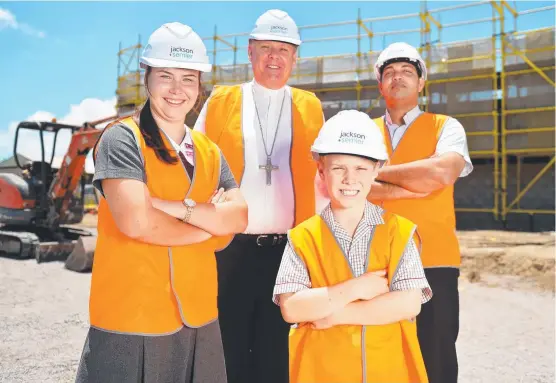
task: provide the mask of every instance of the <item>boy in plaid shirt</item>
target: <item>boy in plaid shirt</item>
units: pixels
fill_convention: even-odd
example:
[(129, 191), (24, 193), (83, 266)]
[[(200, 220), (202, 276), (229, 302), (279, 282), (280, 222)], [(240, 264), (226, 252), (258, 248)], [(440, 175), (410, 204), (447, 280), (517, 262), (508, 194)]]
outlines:
[[(318, 161), (319, 174), (328, 192), (330, 204), (321, 212), (288, 232), (288, 241), (277, 277), (273, 299), (280, 307), (284, 320), (295, 324), (290, 333), (290, 382), (295, 383), (378, 382), (383, 383), (428, 382), (418, 341), (414, 318), (419, 313), (421, 305), (433, 296), (425, 276), (416, 243), (416, 226), (407, 219), (387, 212), (367, 201), (367, 196), (381, 166), (388, 157), (382, 134), (378, 126), (365, 113), (351, 110), (340, 112), (326, 122), (312, 148), (313, 157)], [(407, 198), (415, 197), (408, 192)]]

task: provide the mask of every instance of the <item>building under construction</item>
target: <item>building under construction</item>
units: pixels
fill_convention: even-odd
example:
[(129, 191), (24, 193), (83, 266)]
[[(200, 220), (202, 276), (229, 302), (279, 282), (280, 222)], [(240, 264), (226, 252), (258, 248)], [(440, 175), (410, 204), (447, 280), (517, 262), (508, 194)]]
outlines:
[[(471, 175), (458, 181), (455, 188), (458, 229), (506, 228), (524, 230), (554, 230), (555, 199), (554, 176), (555, 150), (555, 27), (531, 30), (519, 30), (519, 20), (543, 12), (554, 12), (554, 6), (518, 11), (507, 1), (478, 1), (464, 4), (431, 9), (424, 3), (418, 13), (364, 19), (360, 14), (353, 20), (321, 25), (300, 26), (303, 44), (289, 84), (315, 93), (321, 99), (326, 119), (343, 109), (359, 109), (374, 117), (383, 115), (385, 106), (378, 90), (372, 67), (385, 43), (378, 50), (372, 48), (391, 37), (399, 41), (419, 40), (420, 50), (429, 70), (429, 76), (420, 101), (423, 110), (450, 115), (458, 119), (466, 129), (474, 171)], [(252, 80), (253, 75), (249, 63), (240, 63), (237, 56), (246, 49), (246, 43), (238, 45), (238, 40), (247, 41), (248, 32), (218, 36), (215, 29), (215, 35), (205, 38), (214, 66), (211, 74), (203, 76), (206, 96), (215, 84), (235, 84)], [(118, 86), (118, 111), (125, 114), (144, 102), (143, 72), (138, 68), (138, 57), (142, 46), (140, 41), (136, 45), (119, 51)], [(313, 42), (356, 41), (356, 50), (333, 56), (302, 57), (304, 47)], [(491, 31), (482, 38), (443, 43), (442, 34), (456, 28), (463, 37), (467, 28), (475, 28), (479, 25)], [(471, 7), (477, 8), (472, 12), (479, 18), (442, 24), (443, 16)], [(383, 31), (376, 27), (382, 25), (418, 25), (412, 29), (394, 29)], [(304, 38), (304, 34), (316, 29), (324, 30), (329, 37)], [(334, 35), (334, 27), (353, 28), (351, 35)], [(191, 115), (191, 125), (196, 117)]]

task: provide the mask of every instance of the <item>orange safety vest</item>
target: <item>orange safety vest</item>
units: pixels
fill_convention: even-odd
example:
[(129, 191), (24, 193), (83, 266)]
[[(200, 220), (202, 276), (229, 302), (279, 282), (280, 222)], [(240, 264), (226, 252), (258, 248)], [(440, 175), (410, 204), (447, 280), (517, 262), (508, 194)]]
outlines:
[[(294, 193), (295, 219), (294, 225), (298, 224), (315, 214), (315, 202), (314, 181), (317, 169), (316, 163), (311, 156), (310, 148), (317, 136), (324, 122), (322, 109), (320, 101), (314, 94), (300, 89), (292, 88), (292, 142), (290, 154), (290, 162)], [(232, 86), (215, 86), (208, 102), (205, 124), (206, 135), (218, 145), (226, 158), (237, 183), (240, 185), (243, 177), (245, 162), (242, 125), (242, 84)]]
[[(94, 256), (90, 298), (90, 322), (93, 327), (112, 332), (145, 335), (162, 335), (176, 332), (185, 325), (189, 327), (200, 327), (217, 319), (217, 272), (215, 256), (215, 241), (211, 239), (197, 244), (170, 247), (147, 244), (126, 236), (117, 227), (106, 200), (101, 197), (98, 214), (98, 238)], [(218, 186), (220, 174), (220, 152), (217, 146), (199, 132), (192, 131), (195, 155), (195, 171), (192, 184), (180, 160), (175, 164), (167, 164), (157, 158), (153, 149), (147, 147), (139, 128), (131, 117), (119, 120), (133, 131), (144, 159), (147, 186), (151, 196), (167, 200), (182, 201), (186, 195), (196, 201), (207, 201)], [(166, 147), (172, 148), (166, 137), (162, 134)]]
[[(359, 383), (420, 383), (428, 381), (426, 372), (417, 336), (416, 323), (404, 320), (396, 323), (375, 326), (343, 325), (321, 330), (316, 330), (304, 324), (290, 330), (289, 346), (290, 354), (290, 378), (292, 383), (335, 383), (342, 382)], [(346, 257), (326, 223), (320, 216), (315, 216), (290, 231), (290, 240), (295, 251), (307, 268), (313, 288), (336, 285), (354, 277)], [(385, 224), (376, 225), (366, 262), (368, 271), (387, 269), (388, 280), (390, 284), (406, 246), (413, 236), (416, 225), (406, 219), (385, 211), (383, 217)]]
[[(423, 198), (413, 199), (385, 200), (386, 201), (370, 200), (374, 203), (381, 205), (387, 210), (407, 218), (416, 224), (422, 243), (421, 255), (423, 267), (460, 267), (460, 250), (456, 232), (456, 225), (454, 201), (454, 188), (452, 184), (436, 191)], [(422, 113), (407, 129), (397, 147), (393, 151), (389, 132), (385, 126), (383, 118), (373, 119), (383, 131), (389, 154), (388, 164), (394, 165), (407, 163), (428, 158), (434, 155), (439, 136), (445, 123), (449, 117), (443, 115), (428, 113)]]

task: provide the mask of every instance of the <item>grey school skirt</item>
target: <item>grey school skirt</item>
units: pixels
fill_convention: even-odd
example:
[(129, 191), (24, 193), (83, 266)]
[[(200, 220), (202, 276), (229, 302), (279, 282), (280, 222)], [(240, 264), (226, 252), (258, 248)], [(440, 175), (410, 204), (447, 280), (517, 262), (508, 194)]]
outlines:
[(216, 321), (201, 328), (192, 328), (184, 327), (174, 334), (161, 336), (148, 336), (117, 334), (104, 331), (91, 327), (88, 333), (77, 372), (76, 383), (213, 383), (227, 383), (222, 342), (219, 323)]

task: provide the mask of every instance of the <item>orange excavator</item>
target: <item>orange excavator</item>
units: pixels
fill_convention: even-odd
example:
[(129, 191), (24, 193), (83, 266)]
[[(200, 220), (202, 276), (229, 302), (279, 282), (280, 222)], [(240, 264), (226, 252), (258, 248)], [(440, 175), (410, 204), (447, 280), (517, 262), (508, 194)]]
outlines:
[[(84, 172), (86, 157), (101, 135), (102, 129), (95, 128), (97, 125), (115, 120), (117, 115), (86, 123), (81, 126), (66, 125), (55, 122), (22, 122), (16, 127), (14, 146), (14, 158), (22, 174), (0, 173), (0, 255), (16, 258), (34, 258), (39, 262), (55, 259), (73, 259), (83, 263), (85, 259), (90, 259), (85, 263), (90, 263), (96, 242), (95, 232), (75, 227), (82, 221), (84, 214), (85, 183), (86, 179)], [(17, 152), (19, 135), (21, 130), (39, 131), (42, 159), (25, 164), (20, 163)], [(52, 167), (58, 134), (62, 130), (71, 131), (71, 141), (58, 170)], [(45, 159), (45, 131), (54, 135), (52, 153), (49, 159)]]

